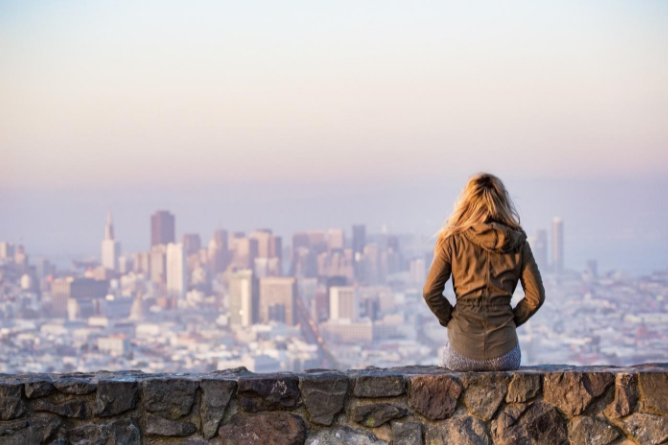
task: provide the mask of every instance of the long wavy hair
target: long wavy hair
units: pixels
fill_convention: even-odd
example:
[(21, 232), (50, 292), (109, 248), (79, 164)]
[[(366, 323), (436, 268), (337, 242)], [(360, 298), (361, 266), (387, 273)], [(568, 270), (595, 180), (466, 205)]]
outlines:
[(479, 173), (470, 178), (454, 205), (453, 211), (437, 234), (436, 249), (440, 248), (449, 236), (462, 232), (474, 225), (481, 223), (498, 222), (518, 231), (524, 232), (520, 224), (520, 217), (510, 196), (502, 181), (494, 175), (487, 173)]

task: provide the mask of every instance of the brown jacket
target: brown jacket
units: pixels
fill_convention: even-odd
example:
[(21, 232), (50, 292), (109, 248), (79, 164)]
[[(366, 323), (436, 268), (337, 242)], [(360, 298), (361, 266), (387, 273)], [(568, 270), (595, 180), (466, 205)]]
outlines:
[[(544, 302), (545, 294), (540, 274), (524, 232), (519, 232), (499, 223), (494, 222), (475, 225), (465, 231), (448, 237), (441, 248), (437, 251), (423, 290), (424, 299), (441, 324), (446, 327), (451, 346), (458, 353), (474, 360), (484, 360), (498, 357), (512, 350), (517, 344), (516, 328), (527, 321)], [(444, 286), (451, 275), (456, 299), (454, 308), (443, 295)], [(513, 309), (510, 302), (519, 280), (526, 295)]]

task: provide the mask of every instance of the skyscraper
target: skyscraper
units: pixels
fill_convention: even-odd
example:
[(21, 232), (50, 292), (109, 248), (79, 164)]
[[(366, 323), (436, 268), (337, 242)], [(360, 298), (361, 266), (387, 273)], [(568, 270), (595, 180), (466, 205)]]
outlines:
[(208, 246), (208, 256), (210, 269), (213, 275), (226, 271), (231, 256), (228, 249), (228, 232), (223, 229), (218, 229), (214, 231), (213, 237)]
[(79, 306), (85, 306), (90, 309), (95, 307), (98, 301), (106, 296), (108, 290), (109, 282), (102, 280), (96, 280), (89, 278), (81, 278), (68, 277), (55, 279), (51, 285), (51, 295), (52, 301), (51, 312), (51, 316), (59, 318), (63, 318), (68, 316), (68, 307), (70, 304), (69, 300), (75, 300), (81, 304)]
[(264, 323), (271, 321), (276, 321), (283, 322), (287, 325), (294, 325), (297, 323), (296, 310), (297, 286), (295, 277), (267, 277), (259, 280), (260, 286), (259, 298), (260, 300), (260, 321)]
[(259, 278), (269, 275), (274, 276), (281, 276), (281, 256), (282, 244), (281, 237), (273, 235), (270, 229), (259, 229), (250, 234), (249, 239), (257, 241), (257, 256), (255, 259), (255, 271)]
[(343, 229), (329, 229), (327, 239), (329, 251), (336, 250), (340, 250), (344, 249), (345, 245), (345, 237)]
[(354, 255), (363, 253), (364, 248), (366, 244), (366, 225), (352, 225), (352, 246)]
[(547, 230), (536, 230), (536, 234), (532, 241), (531, 246), (533, 255), (540, 271), (544, 273), (547, 272), (548, 266), (548, 241)]
[(166, 287), (168, 296), (177, 300), (183, 300), (185, 297), (187, 285), (185, 253), (183, 244), (168, 243), (166, 250)]
[(257, 258), (270, 258), (271, 242), (273, 237), (271, 231), (267, 229), (260, 229), (255, 231), (250, 234), (249, 238), (253, 239), (257, 241)]
[(5, 260), (13, 260), (14, 256), (14, 245), (13, 243), (5, 242), (0, 242), (0, 259)]
[(329, 303), (330, 301), (329, 316), (329, 320), (346, 320), (355, 321), (358, 317), (358, 301), (355, 288), (347, 286), (349, 287), (330, 287), (329, 292)]
[(365, 276), (365, 269), (363, 261), (364, 249), (366, 245), (366, 229), (365, 225), (353, 225), (352, 230), (353, 265), (355, 277), (358, 280), (364, 280)]
[(162, 244), (157, 245), (152, 247), (150, 254), (150, 262), (149, 267), (151, 279), (154, 283), (159, 283), (164, 284), (166, 279), (166, 246)]
[(232, 272), (229, 278), (229, 297), (230, 317), (229, 322), (231, 326), (249, 327), (257, 321), (258, 303), (258, 291), (257, 280), (255, 279), (251, 270), (246, 269)]
[(182, 243), (184, 247), (185, 252), (187, 256), (194, 254), (199, 253), (201, 246), (201, 239), (199, 234), (184, 234), (182, 238)]
[(556, 274), (562, 274), (564, 267), (564, 224), (561, 218), (557, 217), (554, 217), (552, 223), (552, 271)]
[(157, 246), (155, 245), (174, 243), (175, 241), (175, 219), (174, 215), (167, 211), (162, 211), (162, 210), (154, 213), (151, 217), (151, 246)]
[(107, 212), (107, 221), (105, 227), (105, 237), (101, 244), (101, 263), (104, 268), (109, 270), (116, 271), (118, 270), (118, 259), (120, 255), (120, 243), (114, 239), (114, 231), (111, 212)]

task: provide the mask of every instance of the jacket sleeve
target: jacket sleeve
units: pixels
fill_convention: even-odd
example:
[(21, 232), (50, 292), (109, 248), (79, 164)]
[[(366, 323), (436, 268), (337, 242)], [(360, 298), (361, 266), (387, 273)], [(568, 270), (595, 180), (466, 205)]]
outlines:
[(522, 261), (520, 278), (521, 284), (524, 290), (525, 296), (516, 306), (513, 310), (515, 323), (517, 327), (523, 324), (541, 307), (545, 300), (545, 292), (541, 276), (531, 250), (529, 243), (525, 241), (522, 254)]
[(423, 289), (423, 297), (430, 309), (436, 316), (442, 326), (447, 326), (451, 318), (453, 307), (446, 297), (443, 296), (444, 287), (451, 274), (451, 260), (449, 252), (446, 251), (445, 246), (440, 246), (437, 250)]

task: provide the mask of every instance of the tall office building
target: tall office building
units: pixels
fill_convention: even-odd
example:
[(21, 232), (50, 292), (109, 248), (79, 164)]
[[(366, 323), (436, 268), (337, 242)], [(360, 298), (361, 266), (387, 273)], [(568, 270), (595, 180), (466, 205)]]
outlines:
[(80, 278), (68, 277), (55, 279), (51, 285), (51, 298), (52, 302), (51, 311), (51, 316), (60, 318), (64, 318), (68, 316), (68, 306), (82, 308), (87, 308), (83, 313), (79, 312), (79, 316), (92, 315), (95, 310), (97, 303), (106, 296), (108, 290), (109, 282), (102, 280), (95, 280), (91, 278)]
[(185, 257), (186, 257), (183, 244), (169, 243), (166, 248), (166, 287), (168, 296), (179, 301), (185, 299), (187, 288), (186, 263)]
[(305, 250), (310, 249), (310, 240), (308, 232), (295, 232), (292, 237), (291, 254), (291, 261), (295, 261), (301, 254)]
[(230, 258), (228, 246), (228, 232), (223, 229), (218, 229), (214, 231), (213, 237), (208, 246), (208, 258), (210, 269), (213, 275), (226, 271)]
[(308, 232), (309, 242), (309, 248), (316, 256), (321, 253), (327, 251), (328, 247), (327, 238), (325, 232), (322, 230), (312, 230)]
[(162, 244), (158, 244), (160, 245), (153, 246), (150, 253), (150, 265), (149, 265), (151, 280), (155, 283), (165, 283), (167, 273), (166, 268), (166, 246)]
[(552, 223), (552, 271), (556, 274), (561, 274), (564, 269), (564, 224), (561, 218), (558, 217), (554, 217)]
[(182, 242), (187, 257), (193, 254), (199, 253), (201, 246), (201, 239), (199, 234), (184, 234), (182, 238)]
[(548, 266), (548, 240), (547, 231), (538, 229), (536, 233), (535, 237), (530, 240), (531, 249), (535, 260), (540, 271), (544, 273), (547, 272)]
[(348, 320), (355, 321), (358, 317), (358, 299), (356, 294), (356, 290), (354, 287), (346, 286), (344, 287), (330, 287), (329, 292), (329, 301), (330, 305), (329, 312), (329, 320)]
[(271, 230), (267, 229), (258, 229), (250, 234), (249, 238), (253, 239), (257, 241), (258, 249), (257, 258), (270, 258), (271, 242), (273, 237)]
[(268, 276), (278, 276), (282, 275), (281, 270), (282, 242), (281, 237), (273, 235), (270, 229), (259, 229), (250, 234), (249, 239), (257, 241), (257, 256), (255, 259), (255, 270), (259, 277)]
[(426, 264), (424, 258), (417, 258), (410, 261), (409, 266), (410, 275), (411, 281), (415, 284), (424, 284), (426, 277)]
[(343, 229), (329, 229), (327, 239), (328, 244), (328, 248), (330, 251), (335, 250), (340, 250), (344, 249), (345, 245), (345, 235)]
[(5, 242), (0, 242), (0, 259), (5, 260), (12, 260), (13, 262), (15, 249), (13, 243)]
[(255, 260), (258, 256), (258, 243), (256, 239), (246, 237), (241, 238), (235, 238), (234, 248), (233, 252), (232, 263), (235, 267), (243, 269), (253, 269)]
[(352, 225), (352, 246), (354, 254), (359, 254), (363, 253), (364, 248), (366, 244), (366, 225)]
[(366, 229), (365, 225), (353, 225), (352, 230), (353, 265), (355, 278), (358, 280), (365, 280), (365, 266), (363, 260), (364, 248), (366, 245)]
[(259, 280), (260, 317), (260, 321), (264, 323), (271, 321), (283, 322), (287, 325), (295, 325), (297, 322), (296, 309), (297, 311), (297, 285), (295, 277), (267, 277)]
[(247, 269), (231, 272), (229, 279), (229, 299), (230, 317), (229, 322), (231, 326), (247, 327), (253, 325), (258, 320), (258, 289), (257, 282), (251, 270)]
[(167, 211), (156, 211), (151, 217), (151, 246), (164, 245), (175, 242), (175, 219), (174, 215)]
[(120, 241), (115, 240), (114, 231), (111, 212), (107, 212), (107, 221), (105, 227), (105, 237), (101, 244), (101, 263), (104, 268), (109, 270), (116, 271), (118, 270), (118, 259), (120, 255)]

